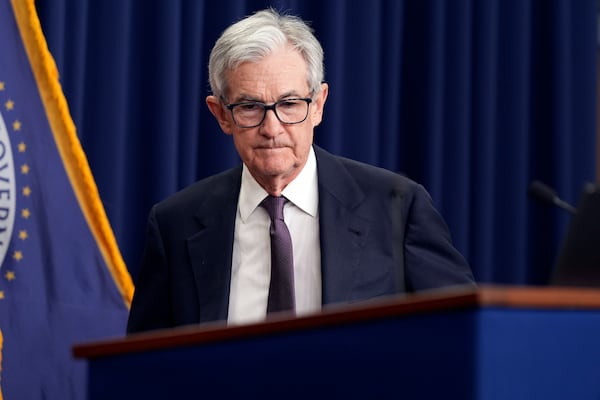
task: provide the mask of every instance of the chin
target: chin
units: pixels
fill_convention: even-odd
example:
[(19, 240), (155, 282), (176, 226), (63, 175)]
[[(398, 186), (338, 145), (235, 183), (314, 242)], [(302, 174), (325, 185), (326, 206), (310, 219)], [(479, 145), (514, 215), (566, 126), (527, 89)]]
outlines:
[(294, 167), (294, 163), (288, 160), (282, 161), (284, 160), (275, 161), (277, 160), (270, 160), (272, 161), (262, 163), (257, 169), (262, 175), (274, 177), (275, 176), (282, 176), (289, 175), (293, 171)]
[(290, 174), (292, 170), (293, 169), (289, 166), (283, 167), (284, 166), (280, 166), (278, 167), (264, 168), (262, 169), (263, 175), (272, 177), (281, 176), (286, 176)]

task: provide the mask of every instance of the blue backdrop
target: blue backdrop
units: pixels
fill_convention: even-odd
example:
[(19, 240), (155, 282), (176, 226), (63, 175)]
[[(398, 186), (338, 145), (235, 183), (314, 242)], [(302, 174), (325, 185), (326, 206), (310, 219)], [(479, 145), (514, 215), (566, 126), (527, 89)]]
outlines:
[(269, 5), (299, 15), (311, 22), (325, 50), (326, 79), (331, 87), (323, 124), (316, 131), (315, 142), (330, 151), (400, 172), (424, 184), (448, 223), (458, 248), (466, 255), (479, 282), (544, 284), (570, 217), (565, 212), (533, 202), (526, 195), (528, 183), (535, 178), (552, 185), (565, 200), (576, 204), (584, 182), (595, 180), (596, 142), (597, 0), (361, 0), (233, 1), (171, 0), (38, 0), (37, 6), (49, 46), (57, 61), (66, 97), (119, 244), (132, 276), (136, 278), (147, 214), (151, 205), (195, 180), (239, 163), (231, 139), (222, 134), (203, 102), (208, 93), (207, 60), (211, 46), (224, 28), (236, 19)]

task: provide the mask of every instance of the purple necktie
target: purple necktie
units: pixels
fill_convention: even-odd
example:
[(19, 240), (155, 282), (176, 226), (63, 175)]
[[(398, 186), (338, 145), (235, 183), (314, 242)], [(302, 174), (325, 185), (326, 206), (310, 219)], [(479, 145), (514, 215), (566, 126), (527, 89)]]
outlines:
[(270, 230), (271, 246), (271, 276), (268, 299), (267, 309), (267, 313), (290, 310), (294, 310), (295, 306), (294, 281), (292, 241), (289, 231), (284, 221), (283, 211), (284, 203), (288, 200), (281, 196), (277, 197), (269, 195), (262, 201), (261, 206), (266, 209), (271, 220)]

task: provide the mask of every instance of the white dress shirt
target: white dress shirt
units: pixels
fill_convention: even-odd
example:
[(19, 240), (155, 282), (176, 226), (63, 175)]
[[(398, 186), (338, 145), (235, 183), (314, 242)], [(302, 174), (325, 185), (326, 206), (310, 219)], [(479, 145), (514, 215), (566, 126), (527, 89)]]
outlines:
[[(268, 194), (255, 180), (244, 164), (235, 226), (228, 319), (229, 324), (249, 323), (261, 321), (265, 319), (270, 278), (270, 240), (269, 233), (270, 219), (266, 211), (259, 204)], [(315, 155), (312, 147), (307, 162), (298, 176), (283, 190), (282, 195), (289, 200), (284, 207), (284, 219), (290, 232), (293, 248), (296, 315), (302, 315), (320, 310), (322, 293), (320, 255), (318, 204), (318, 184)]]

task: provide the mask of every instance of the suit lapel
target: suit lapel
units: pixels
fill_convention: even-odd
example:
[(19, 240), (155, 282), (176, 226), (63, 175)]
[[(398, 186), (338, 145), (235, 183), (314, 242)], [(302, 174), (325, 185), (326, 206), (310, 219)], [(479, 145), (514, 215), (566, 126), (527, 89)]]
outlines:
[(200, 322), (215, 320), (223, 320), (227, 318), (231, 273), (231, 265), (233, 246), (235, 219), (239, 194), (241, 175), (241, 167), (227, 172), (223, 178), (210, 183), (209, 189), (211, 193), (200, 207), (195, 217), (199, 225), (199, 229), (197, 233), (187, 239), (188, 251), (196, 283), (200, 308)]
[(358, 264), (369, 232), (370, 222), (356, 214), (355, 210), (363, 202), (364, 194), (348, 171), (335, 157), (314, 145), (317, 162), (317, 166), (319, 185), (319, 210), (322, 278), (323, 292), (323, 304), (348, 301), (352, 299), (352, 294), (356, 281)]
[[(319, 210), (323, 304), (351, 301), (356, 282), (357, 270), (370, 228), (370, 222), (355, 212), (364, 199), (364, 194), (353, 178), (339, 160), (315, 145), (319, 186)], [(187, 240), (188, 251), (194, 273), (200, 307), (200, 322), (215, 320), (223, 320), (227, 318), (235, 221), (241, 178), (241, 167), (228, 172), (209, 186), (212, 193), (199, 207), (199, 212), (195, 215), (199, 225), (199, 231)]]

